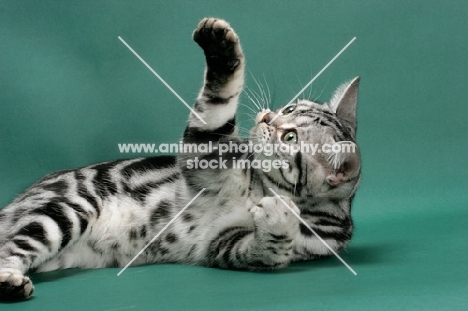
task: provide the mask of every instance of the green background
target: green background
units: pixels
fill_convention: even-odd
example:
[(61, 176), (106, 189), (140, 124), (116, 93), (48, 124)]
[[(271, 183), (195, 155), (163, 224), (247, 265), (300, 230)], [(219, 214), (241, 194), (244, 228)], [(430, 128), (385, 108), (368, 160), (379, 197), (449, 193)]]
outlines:
[[(354, 205), (355, 237), (343, 257), (359, 274), (355, 277), (335, 258), (314, 262), (300, 263), (274, 273), (253, 273), (174, 265), (158, 265), (130, 268), (117, 278), (118, 269), (72, 270), (35, 275), (36, 295), (29, 302), (0, 305), (0, 309), (17, 310), (59, 309), (114, 310), (166, 309), (287, 310), (358, 310), (409, 309), (468, 310), (468, 216), (467, 171), (468, 140), (467, 105), (468, 51), (467, 28), (468, 1), (460, 1), (164, 1), (10, 1), (0, 0), (0, 205), (5, 205), (29, 185), (48, 172), (81, 166), (95, 162), (142, 155), (119, 154), (117, 143), (176, 143), (181, 136), (189, 112), (116, 37), (121, 36), (189, 103), (193, 102), (202, 83), (203, 55), (191, 38), (191, 32), (202, 17), (215, 16), (227, 19), (240, 35), (247, 60), (247, 87), (257, 90), (254, 78), (269, 86), (275, 107), (285, 104), (353, 37), (358, 38), (316, 81), (306, 93), (323, 101), (328, 100), (337, 85), (357, 75), (361, 76), (358, 116), (359, 123), (358, 138), (362, 153), (363, 180)], [(248, 128), (253, 125), (248, 108), (242, 107), (239, 116), (243, 127)], [(250, 106), (245, 96), (241, 103)]]

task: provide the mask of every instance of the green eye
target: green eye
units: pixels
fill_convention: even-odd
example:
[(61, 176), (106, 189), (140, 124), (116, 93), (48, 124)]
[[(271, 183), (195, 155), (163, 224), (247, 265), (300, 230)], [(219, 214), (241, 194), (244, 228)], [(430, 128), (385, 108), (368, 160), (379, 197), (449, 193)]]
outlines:
[(282, 141), (289, 144), (296, 144), (297, 142), (297, 133), (294, 131), (289, 131), (284, 134), (282, 138)]
[(296, 109), (296, 105), (291, 105), (287, 106), (287, 107), (283, 109), (282, 113), (283, 115), (287, 115), (291, 113)]

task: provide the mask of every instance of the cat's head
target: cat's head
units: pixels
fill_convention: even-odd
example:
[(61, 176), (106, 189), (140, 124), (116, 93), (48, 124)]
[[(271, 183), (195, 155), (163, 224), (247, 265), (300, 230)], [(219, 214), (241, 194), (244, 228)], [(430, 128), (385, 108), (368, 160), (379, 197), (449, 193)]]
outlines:
[(299, 100), (295, 103), (273, 111), (265, 110), (257, 114), (255, 127), (251, 130), (251, 139), (254, 143), (269, 144), (276, 147), (271, 153), (264, 152), (257, 155), (260, 160), (279, 160), (288, 164), (265, 173), (272, 184), (276, 184), (278, 188), (287, 189), (296, 196), (311, 196), (316, 198), (341, 199), (351, 196), (354, 192), (359, 181), (360, 173), (360, 154), (355, 141), (356, 129), (356, 113), (359, 76), (350, 82), (342, 85), (337, 89), (329, 103), (321, 104), (307, 100)]

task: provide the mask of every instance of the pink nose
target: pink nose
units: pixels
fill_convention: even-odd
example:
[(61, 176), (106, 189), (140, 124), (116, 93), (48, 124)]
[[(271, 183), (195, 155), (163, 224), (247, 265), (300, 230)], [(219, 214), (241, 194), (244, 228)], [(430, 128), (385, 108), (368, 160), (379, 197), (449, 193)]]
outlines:
[(262, 116), (261, 122), (268, 123), (270, 123), (273, 118), (274, 118), (275, 114), (271, 112), (266, 113), (263, 117)]

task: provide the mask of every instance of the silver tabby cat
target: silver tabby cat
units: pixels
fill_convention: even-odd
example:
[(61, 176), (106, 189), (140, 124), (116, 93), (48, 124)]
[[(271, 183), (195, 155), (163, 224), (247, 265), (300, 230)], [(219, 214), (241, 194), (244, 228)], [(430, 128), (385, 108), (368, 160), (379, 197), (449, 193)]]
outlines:
[[(0, 211), (0, 297), (4, 300), (18, 300), (30, 297), (34, 290), (27, 273), (70, 268), (124, 267), (201, 189), (207, 188), (169, 228), (134, 261), (133, 265), (168, 262), (236, 269), (264, 270), (285, 267), (291, 262), (312, 259), (330, 255), (330, 251), (317, 239), (269, 189), (273, 189), (294, 210), (336, 251), (342, 250), (352, 237), (351, 203), (360, 179), (360, 160), (358, 150), (353, 153), (316, 154), (297, 152), (267, 154), (232, 153), (224, 155), (225, 160), (257, 158), (264, 160), (280, 159), (290, 165), (269, 171), (251, 168), (196, 169), (188, 167), (188, 159), (218, 159), (218, 153), (185, 153), (178, 155), (113, 161), (47, 175)], [(237, 133), (235, 121), (239, 97), (243, 89), (245, 60), (238, 37), (228, 23), (219, 19), (209, 18), (202, 20), (192, 36), (204, 52), (207, 62), (204, 83), (193, 109), (207, 124), (191, 113), (182, 140), (187, 144), (212, 142), (214, 147), (223, 142), (242, 142)], [(330, 103), (324, 104), (303, 100), (273, 112), (266, 109), (258, 113), (250, 139), (258, 143), (284, 144), (313, 143), (355, 142), (357, 91), (359, 78), (338, 88)]]

